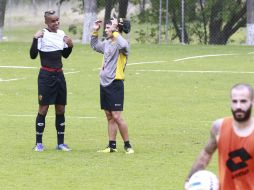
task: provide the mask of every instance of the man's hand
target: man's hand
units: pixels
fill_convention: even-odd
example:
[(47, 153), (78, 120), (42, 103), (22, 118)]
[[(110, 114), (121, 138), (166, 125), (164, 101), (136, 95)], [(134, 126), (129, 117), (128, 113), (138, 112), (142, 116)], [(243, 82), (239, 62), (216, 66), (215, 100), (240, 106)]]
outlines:
[(63, 38), (64, 42), (69, 46), (67, 47), (73, 47), (73, 43), (71, 38), (67, 36), (64, 36), (64, 40)]
[(111, 22), (112, 24), (110, 29), (112, 30), (110, 31), (117, 31), (118, 22), (117, 18), (112, 17), (114, 18), (110, 20), (112, 21)]
[(34, 38), (39, 39), (37, 38), (42, 38), (44, 34), (44, 32), (43, 31), (39, 31), (35, 33)]
[(93, 30), (97, 32), (97, 30), (98, 32), (101, 26), (102, 22), (101, 20), (96, 20), (94, 23)]

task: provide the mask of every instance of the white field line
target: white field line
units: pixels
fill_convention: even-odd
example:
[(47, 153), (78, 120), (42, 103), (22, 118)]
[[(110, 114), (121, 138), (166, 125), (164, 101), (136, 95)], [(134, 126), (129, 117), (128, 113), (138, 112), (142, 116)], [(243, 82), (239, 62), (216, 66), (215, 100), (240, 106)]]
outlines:
[(250, 52), (247, 54), (254, 54), (254, 52)]
[[(7, 115), (1, 114), (0, 116), (11, 117), (36, 117), (36, 115), (27, 115), (23, 114), (25, 115), (19, 114), (5, 114)], [(88, 116), (65, 116), (66, 118), (81, 119), (95, 119), (98, 117)], [(52, 118), (56, 116), (46, 116)]]
[(18, 69), (37, 69), (37, 67), (21, 66), (0, 66), (0, 68), (5, 68)]
[(0, 82), (10, 82), (12, 81), (23, 80), (27, 78), (18, 78), (8, 79), (4, 79), (0, 78)]
[[(227, 56), (234, 55), (239, 55), (234, 53), (232, 54), (217, 54), (201, 55), (188, 57), (172, 60), (175, 62), (177, 62), (185, 60), (196, 59), (200, 58), (213, 57)], [(137, 65), (151, 64), (158, 63), (164, 63), (168, 61), (151, 61), (149, 62), (141, 62), (127, 63), (127, 68), (128, 66)], [(100, 70), (101, 68), (102, 67), (94, 69), (93, 68), (93, 72), (95, 70)]]
[(253, 72), (251, 71), (216, 71), (200, 70), (187, 70), (189, 71), (185, 70), (136, 70), (139, 72), (161, 72), (176, 73), (213, 73), (218, 74), (222, 73), (229, 74), (254, 74), (254, 70)]
[[(22, 80), (27, 79), (25, 78), (18, 78), (8, 79), (4, 79), (0, 78), (0, 82), (8, 82)], [(66, 75), (79, 73), (81, 71), (77, 71), (75, 72), (71, 72), (63, 73)]]
[[(0, 66), (0, 68), (15, 69), (40, 69), (37, 67), (21, 66)], [(8, 79), (4, 79), (0, 78), (0, 82), (7, 82), (21, 80), (22, 80), (26, 78), (18, 78)], [(72, 69), (68, 69), (72, 71), (68, 72), (63, 73), (66, 75), (71, 74), (75, 74), (81, 72), (79, 71), (75, 71)]]
[[(40, 67), (36, 67), (24, 66), (0, 66), (0, 68), (15, 69), (40, 69)], [(67, 70), (72, 71), (70, 72), (72, 75), (72, 72), (74, 73), (75, 72), (79, 72), (81, 71), (76, 71), (72, 68), (68, 69), (63, 69), (65, 70), (69, 71)]]
[(71, 74), (75, 74), (81, 72), (79, 71), (74, 71), (72, 72), (64, 72), (65, 75)]
[[(149, 62), (138, 62), (134, 63), (136, 62), (132, 63), (127, 63), (127, 67), (134, 65), (138, 65), (149, 64), (160, 63), (164, 63), (168, 61), (151, 61)], [(100, 66), (99, 68), (93, 69), (93, 71), (98, 70), (102, 69), (101, 68)]]
[(127, 63), (127, 66), (135, 65), (148, 64), (159, 63), (163, 63), (167, 61), (152, 61), (150, 62), (141, 62), (131, 63)]
[(183, 58), (172, 60), (176, 62), (185, 60), (194, 59), (202, 58), (209, 57), (214, 57), (225, 56), (236, 55), (238, 54), (212, 54), (208, 55), (203, 55), (188, 57)]
[[(0, 114), (0, 116), (9, 117), (31, 117), (35, 118), (37, 116), (35, 115), (27, 115), (11, 114)], [(97, 119), (97, 117), (81, 116), (65, 116), (66, 118), (75, 119)], [(209, 124), (213, 122), (209, 120), (194, 120), (190, 122), (195, 123), (209, 123)], [(48, 116), (46, 117), (52, 118), (56, 117), (54, 116)], [(169, 120), (174, 120), (174, 121), (177, 119), (169, 118)], [(190, 121), (184, 121), (180, 120), (183, 122), (189, 123), (188, 122)]]

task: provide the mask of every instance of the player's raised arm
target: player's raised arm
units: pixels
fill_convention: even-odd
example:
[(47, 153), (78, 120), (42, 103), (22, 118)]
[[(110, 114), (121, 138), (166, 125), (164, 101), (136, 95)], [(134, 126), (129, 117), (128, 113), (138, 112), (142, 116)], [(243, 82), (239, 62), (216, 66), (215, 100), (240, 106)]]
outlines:
[(101, 27), (102, 21), (98, 20), (94, 22), (92, 36), (91, 34), (91, 39), (90, 44), (92, 48), (96, 51), (100, 53), (104, 53), (104, 48), (105, 44), (102, 42), (98, 40), (98, 31), (99, 31)]

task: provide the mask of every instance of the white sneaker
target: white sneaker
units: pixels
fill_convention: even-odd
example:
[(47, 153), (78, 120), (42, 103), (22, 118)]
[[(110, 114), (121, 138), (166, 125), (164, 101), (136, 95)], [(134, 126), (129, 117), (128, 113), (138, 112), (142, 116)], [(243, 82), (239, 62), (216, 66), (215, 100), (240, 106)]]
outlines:
[(56, 146), (57, 151), (58, 150), (65, 151), (69, 151), (73, 150), (69, 148), (67, 144), (60, 144)]

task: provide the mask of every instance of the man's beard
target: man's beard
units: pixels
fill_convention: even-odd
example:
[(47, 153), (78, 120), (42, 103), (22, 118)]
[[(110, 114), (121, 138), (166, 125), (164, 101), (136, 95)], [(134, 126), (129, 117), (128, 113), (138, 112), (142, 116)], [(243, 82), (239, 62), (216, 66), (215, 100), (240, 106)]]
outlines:
[[(252, 105), (250, 105), (250, 107), (245, 111), (244, 111), (240, 109), (238, 109), (234, 111), (231, 109), (234, 119), (238, 122), (244, 122), (248, 120), (249, 120), (249, 119), (251, 116), (252, 109)], [(238, 114), (239, 112), (243, 113), (243, 117), (241, 117), (237, 116), (237, 112)]]

